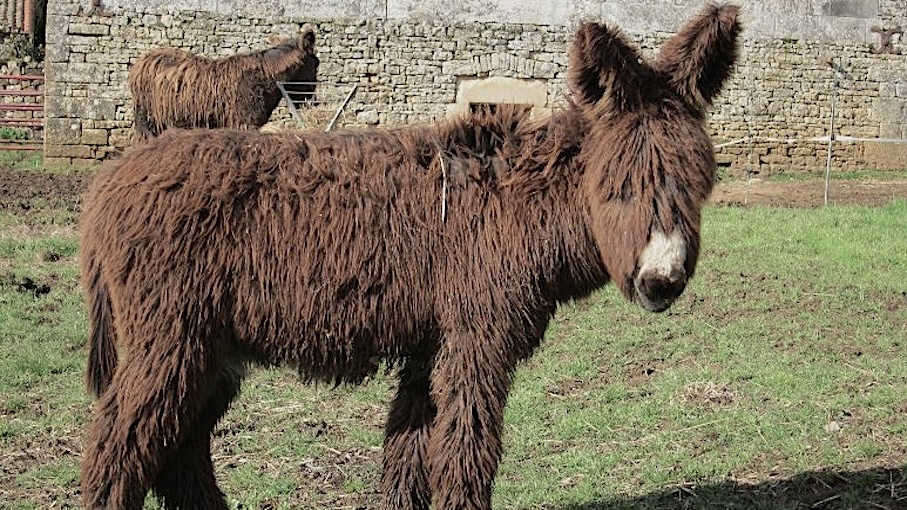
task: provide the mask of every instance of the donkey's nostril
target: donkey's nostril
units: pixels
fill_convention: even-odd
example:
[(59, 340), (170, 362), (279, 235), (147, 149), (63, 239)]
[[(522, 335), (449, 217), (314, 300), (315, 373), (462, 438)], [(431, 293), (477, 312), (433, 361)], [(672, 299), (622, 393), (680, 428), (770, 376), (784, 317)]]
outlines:
[(660, 276), (652, 278), (644, 278), (641, 283), (643, 291), (649, 296), (653, 298), (670, 298), (677, 297), (684, 286), (682, 281), (669, 279)]

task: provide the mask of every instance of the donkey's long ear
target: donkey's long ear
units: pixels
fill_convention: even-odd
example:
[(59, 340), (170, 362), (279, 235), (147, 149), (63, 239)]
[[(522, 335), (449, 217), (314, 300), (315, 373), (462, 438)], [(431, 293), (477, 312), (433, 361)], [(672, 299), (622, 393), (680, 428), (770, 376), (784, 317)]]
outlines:
[(577, 30), (572, 48), (569, 81), (573, 93), (578, 104), (585, 107), (597, 106), (602, 99), (606, 99), (601, 106), (609, 110), (624, 110), (640, 102), (639, 87), (644, 69), (639, 52), (629, 44), (620, 31), (598, 23), (583, 23)]
[(308, 46), (313, 47), (315, 43), (316, 36), (314, 28), (307, 24), (303, 26), (301, 33), (304, 40), (308, 45)]
[(690, 21), (673, 37), (662, 46), (654, 66), (657, 70), (667, 74), (675, 90), (693, 106), (700, 108), (707, 107), (718, 93), (726, 80), (730, 75), (737, 58), (737, 40), (741, 27), (737, 19), (740, 7), (732, 5), (717, 6), (709, 5), (695, 18)]
[(308, 53), (313, 53), (316, 39), (316, 33), (314, 28), (308, 24), (304, 24), (300, 29), (298, 33), (295, 37), (295, 42), (298, 49)]

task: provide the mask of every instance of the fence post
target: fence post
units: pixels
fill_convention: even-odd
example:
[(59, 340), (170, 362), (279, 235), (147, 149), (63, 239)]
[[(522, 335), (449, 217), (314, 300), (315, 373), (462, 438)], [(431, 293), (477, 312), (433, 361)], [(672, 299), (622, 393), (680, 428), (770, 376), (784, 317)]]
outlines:
[(836, 100), (841, 80), (847, 78), (847, 73), (841, 65), (835, 62), (831, 55), (825, 58), (825, 63), (833, 70), (833, 84), (831, 100), (831, 108), (828, 149), (825, 178), (824, 201), (824, 206), (827, 207), (829, 200), (830, 178), (833, 153), (833, 144), (836, 138), (835, 133)]
[(826, 167), (825, 177), (824, 198), (824, 206), (827, 207), (829, 200), (830, 177), (833, 154), (833, 145), (835, 138), (835, 116), (836, 100), (838, 85), (837, 72), (835, 75), (831, 99), (831, 109), (829, 135), (828, 143)]

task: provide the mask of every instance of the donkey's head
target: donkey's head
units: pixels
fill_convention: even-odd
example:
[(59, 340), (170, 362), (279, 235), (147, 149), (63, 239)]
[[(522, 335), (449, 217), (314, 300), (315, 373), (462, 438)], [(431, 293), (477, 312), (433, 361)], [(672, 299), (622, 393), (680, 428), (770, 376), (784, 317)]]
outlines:
[(314, 29), (306, 25), (299, 35), (289, 41), (291, 45), (294, 45), (303, 57), (289, 69), (285, 81), (290, 83), (285, 86), (290, 94), (292, 99), (304, 102), (312, 102), (316, 101), (315, 93), (320, 61), (315, 52), (315, 43), (316, 37)]
[(699, 253), (700, 212), (714, 186), (716, 162), (704, 121), (706, 110), (730, 74), (737, 54), (738, 10), (736, 6), (709, 6), (662, 46), (654, 63), (645, 62), (638, 51), (615, 29), (591, 22), (579, 26), (571, 54), (570, 83), (576, 105), (589, 127), (581, 155), (585, 169), (583, 188), (589, 207), (591, 228), (608, 273), (626, 296), (650, 311), (665, 311), (683, 291), (696, 266)]

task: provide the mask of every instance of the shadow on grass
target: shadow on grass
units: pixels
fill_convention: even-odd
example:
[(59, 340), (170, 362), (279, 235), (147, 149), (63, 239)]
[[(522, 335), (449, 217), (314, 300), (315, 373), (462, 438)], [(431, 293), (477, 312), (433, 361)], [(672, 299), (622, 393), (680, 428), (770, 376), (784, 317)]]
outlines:
[(852, 472), (818, 471), (801, 473), (791, 478), (778, 479), (752, 484), (733, 481), (701, 485), (688, 485), (631, 499), (616, 499), (549, 507), (555, 510), (698, 510), (706, 509), (751, 510), (804, 510), (808, 509), (835, 510), (907, 509), (907, 465), (897, 468), (876, 468)]

